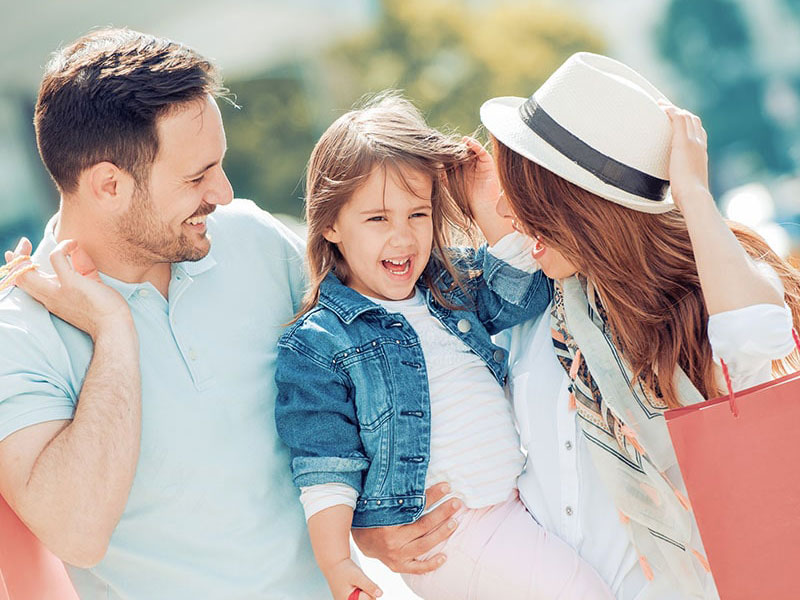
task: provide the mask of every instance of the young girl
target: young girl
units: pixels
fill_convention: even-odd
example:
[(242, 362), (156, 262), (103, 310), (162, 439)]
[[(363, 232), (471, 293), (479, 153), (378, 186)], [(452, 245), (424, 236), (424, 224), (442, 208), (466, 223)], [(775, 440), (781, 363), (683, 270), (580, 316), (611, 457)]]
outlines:
[[(358, 596), (373, 599), (382, 594), (350, 558), (349, 528), (397, 525), (414, 521), (423, 514), (426, 487), (446, 480), (465, 506), (459, 515), (460, 527), (443, 546), (449, 560), (434, 573), (406, 577), (406, 582), (425, 599), (611, 598), (605, 583), (562, 541), (543, 532), (519, 500), (515, 484), (524, 462), (510, 406), (504, 394), (508, 356), (489, 336), (541, 313), (551, 300), (550, 283), (541, 272), (526, 272), (511, 265), (525, 263), (531, 244), (494, 211), (499, 192), (491, 159), (477, 141), (457, 142), (428, 127), (417, 110), (408, 102), (390, 94), (339, 118), (323, 135), (310, 158), (307, 187), (308, 255), (312, 286), (298, 317), (279, 340), (276, 379), (279, 390), (276, 407), (277, 431), (291, 449), (294, 480), (300, 490), (315, 555), (336, 600)], [(466, 214), (475, 219), (491, 247), (451, 249), (449, 232), (453, 224), (465, 228)]]

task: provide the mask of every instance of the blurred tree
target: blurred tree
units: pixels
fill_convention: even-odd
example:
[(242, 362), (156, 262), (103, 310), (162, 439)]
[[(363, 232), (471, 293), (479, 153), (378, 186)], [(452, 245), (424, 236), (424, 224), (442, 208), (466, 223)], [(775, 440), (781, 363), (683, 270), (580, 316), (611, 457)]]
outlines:
[(227, 85), (235, 95), (238, 108), (226, 102), (220, 103), (228, 140), (228, 152), (223, 164), (237, 197), (250, 198), (272, 212), (299, 215), (302, 211), (302, 184), (303, 170), (318, 133), (313, 126), (307, 95), (303, 87), (303, 78), (298, 68), (286, 68), (257, 78), (243, 81), (228, 81)]
[(677, 75), (686, 84), (689, 109), (700, 114), (709, 135), (709, 152), (712, 162), (712, 185), (718, 193), (767, 173), (785, 173), (791, 171), (794, 165), (788, 151), (788, 144), (783, 133), (766, 111), (767, 74), (763, 72), (756, 59), (748, 25), (736, 0), (671, 0), (657, 35), (658, 46), (664, 59), (673, 66)]
[(453, 127), (463, 132), (470, 132), (478, 126), (478, 108), (484, 100), (497, 95), (528, 95), (569, 55), (580, 50), (601, 52), (605, 48), (602, 39), (587, 26), (564, 11), (545, 3), (466, 3), (461, 0), (381, 0), (381, 17), (374, 28), (339, 44), (326, 56), (324, 72), (328, 73), (328, 87), (339, 106), (347, 106), (365, 93), (373, 93), (386, 88), (398, 88), (423, 109), (432, 125)]
[(323, 54), (302, 63), (252, 79), (227, 82), (242, 110), (222, 105), (230, 149), (224, 163), (237, 195), (251, 198), (270, 211), (301, 215), (303, 170), (314, 143), (325, 128), (361, 96), (388, 88), (399, 88), (425, 112), (432, 125), (472, 133), (479, 124), (478, 109), (483, 101), (496, 95), (529, 95), (566, 57), (579, 50), (603, 52), (604, 41), (586, 25), (549, 4), (524, 2), (485, 5), (457, 0), (381, 0), (373, 27), (345, 38)]

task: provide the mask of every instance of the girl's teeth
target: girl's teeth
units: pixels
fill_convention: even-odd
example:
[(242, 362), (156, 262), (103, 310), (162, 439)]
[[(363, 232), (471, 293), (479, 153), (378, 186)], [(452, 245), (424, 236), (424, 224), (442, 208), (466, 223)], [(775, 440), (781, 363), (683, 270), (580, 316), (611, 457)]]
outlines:
[[(403, 275), (407, 273), (410, 268), (410, 260), (407, 260), (400, 262), (389, 259), (383, 261), (390, 273), (397, 275)], [(393, 267), (401, 267), (399, 268), (391, 268)]]

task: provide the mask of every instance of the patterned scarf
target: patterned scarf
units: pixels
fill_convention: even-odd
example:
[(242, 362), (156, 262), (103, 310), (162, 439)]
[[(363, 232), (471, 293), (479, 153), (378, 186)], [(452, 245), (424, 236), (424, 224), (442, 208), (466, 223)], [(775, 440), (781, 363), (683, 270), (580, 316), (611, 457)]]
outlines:
[[(642, 381), (633, 379), (628, 364), (619, 352), (604, 309), (592, 285), (584, 279), (574, 276), (555, 283), (551, 325), (552, 340), (558, 360), (570, 377), (570, 407), (576, 410), (581, 430), (588, 442), (593, 461), (616, 505), (640, 556), (640, 563), (648, 579), (654, 579), (652, 564), (667, 582), (655, 582), (655, 587), (680, 589), (691, 598), (715, 598), (715, 590), (708, 592), (707, 578), (701, 573), (708, 570), (708, 563), (698, 547), (699, 538), (663, 416), (667, 406), (662, 398), (645, 388)], [(705, 400), (679, 368), (675, 384), (683, 405)]]

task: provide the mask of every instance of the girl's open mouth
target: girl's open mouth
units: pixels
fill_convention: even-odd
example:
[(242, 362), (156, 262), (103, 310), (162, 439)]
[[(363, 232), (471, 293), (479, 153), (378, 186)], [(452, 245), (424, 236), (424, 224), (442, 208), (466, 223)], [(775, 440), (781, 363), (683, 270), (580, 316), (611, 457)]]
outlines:
[(384, 268), (392, 275), (398, 277), (402, 277), (406, 275), (410, 272), (412, 259), (410, 257), (402, 260), (394, 259), (385, 259), (381, 261)]

